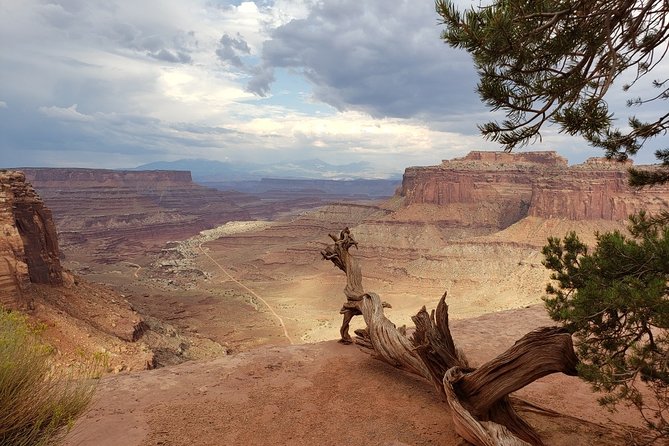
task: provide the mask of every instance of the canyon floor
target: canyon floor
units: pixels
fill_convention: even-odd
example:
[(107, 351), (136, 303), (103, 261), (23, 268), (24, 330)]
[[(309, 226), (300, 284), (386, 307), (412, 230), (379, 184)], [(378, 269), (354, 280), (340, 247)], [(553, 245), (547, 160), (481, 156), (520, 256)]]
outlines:
[[(358, 242), (365, 289), (376, 292), (393, 305), (385, 314), (398, 325), (411, 325), (411, 317), (424, 305), (432, 309), (446, 290), (456, 343), (477, 365), (501, 353), (523, 335), (538, 326), (552, 325), (540, 304), (548, 274), (541, 264), (540, 248), (548, 235), (560, 235), (575, 228), (592, 243), (594, 229), (610, 230), (621, 226), (608, 222), (588, 223), (526, 218), (501, 232), (493, 228), (464, 228), (443, 224), (429, 207), (404, 208), (393, 199), (385, 202), (338, 203), (309, 211), (287, 213), (273, 221), (234, 221), (187, 239), (166, 243), (159, 253), (132, 256), (116, 263), (91, 263), (85, 249), (65, 249), (65, 266), (90, 281), (102, 283), (122, 293), (136, 311), (175, 333), (192, 360), (178, 365), (173, 353), (157, 360), (161, 368), (142, 372), (129, 365), (116, 370), (132, 370), (103, 378), (91, 408), (66, 437), (65, 445), (267, 445), (404, 445), (458, 445), (445, 404), (429, 385), (384, 364), (354, 345), (345, 346), (337, 343), (345, 277), (321, 257), (320, 252), (329, 241), (327, 235), (349, 225)], [(579, 378), (555, 375), (539, 380), (517, 393), (524, 399), (563, 414), (552, 417), (522, 412), (549, 445), (599, 444), (628, 444), (637, 434), (641, 421), (631, 409), (611, 414), (597, 405), (596, 397)]]

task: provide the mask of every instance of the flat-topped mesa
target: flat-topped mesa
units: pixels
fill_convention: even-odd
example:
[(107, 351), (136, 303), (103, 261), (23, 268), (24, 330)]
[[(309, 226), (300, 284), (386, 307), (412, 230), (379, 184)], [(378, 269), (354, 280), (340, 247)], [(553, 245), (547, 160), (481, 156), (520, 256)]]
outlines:
[(488, 168), (491, 164), (502, 168), (511, 166), (512, 168), (516, 168), (525, 164), (537, 164), (545, 166), (560, 167), (567, 167), (568, 163), (567, 159), (560, 156), (554, 151), (516, 152), (511, 153), (502, 151), (473, 151), (462, 158), (456, 158), (452, 160), (443, 160), (442, 165), (447, 167), (457, 165), (470, 167), (475, 169)]
[(0, 170), (0, 304), (7, 306), (15, 306), (29, 283), (59, 285), (63, 284), (63, 273), (59, 258), (59, 251), (56, 231), (50, 210), (46, 207), (31, 185), (27, 182), (24, 173), (16, 171)]
[(106, 263), (119, 261), (134, 253), (143, 254), (159, 250), (163, 243), (169, 240), (188, 238), (201, 230), (217, 226), (231, 220), (250, 220), (249, 212), (243, 208), (245, 198), (242, 194), (215, 190), (193, 183), (190, 171), (131, 171), (100, 169), (62, 168), (25, 168), (26, 176), (53, 212), (58, 229), (62, 251), (70, 256), (75, 248), (78, 254), (90, 256), (92, 260)]
[(175, 186), (188, 187), (193, 184), (190, 171), (138, 171), (78, 168), (21, 168), (28, 180), (45, 188), (54, 188), (65, 184), (67, 188), (82, 187), (125, 187), (129, 188), (144, 187), (152, 189), (157, 189)]
[(533, 193), (533, 185), (537, 177), (547, 170), (563, 170), (567, 168), (567, 160), (553, 152), (536, 152), (516, 153), (475, 151), (462, 158), (443, 161), (440, 166), (420, 167), (412, 167), (405, 170), (401, 192), (407, 206), (418, 204), (438, 205), (443, 211), (444, 219), (455, 225), (501, 228), (509, 226), (527, 215)]
[[(669, 185), (660, 185), (639, 190), (629, 186), (627, 169), (632, 165), (631, 160), (623, 163), (602, 158), (590, 158), (585, 163), (571, 166), (564, 172), (556, 172), (552, 175), (547, 174), (538, 178), (534, 184), (531, 204), (528, 210), (529, 216), (575, 220), (601, 220), (624, 221), (631, 215), (641, 210), (654, 214), (669, 208)], [(638, 166), (642, 169), (654, 169), (656, 166)]]
[[(631, 214), (643, 209), (652, 213), (667, 209), (669, 205), (669, 186), (660, 186), (639, 190), (631, 188), (627, 183), (628, 178), (627, 169), (631, 166), (631, 162), (622, 163), (601, 158), (590, 158), (583, 164), (568, 166), (566, 159), (553, 152), (535, 152), (513, 153), (476, 151), (462, 158), (444, 161), (440, 166), (406, 168), (400, 194), (405, 197), (405, 205), (435, 205), (448, 224), (504, 228), (527, 216), (576, 220), (593, 220), (598, 219), (624, 221)], [(654, 169), (654, 165), (640, 168)]]
[(603, 157), (592, 157), (587, 159), (584, 163), (572, 166), (573, 169), (609, 170), (624, 171), (633, 166), (633, 160), (629, 159), (624, 161), (618, 161), (611, 159)]

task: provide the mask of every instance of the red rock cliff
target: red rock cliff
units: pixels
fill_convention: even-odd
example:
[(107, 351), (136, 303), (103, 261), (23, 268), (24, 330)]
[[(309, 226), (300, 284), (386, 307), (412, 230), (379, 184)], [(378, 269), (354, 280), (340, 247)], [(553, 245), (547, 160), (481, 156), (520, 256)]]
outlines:
[(61, 285), (63, 281), (62, 270), (60, 263), (57, 236), (51, 213), (45, 206), (30, 184), (26, 182), (25, 175), (21, 172), (0, 170), (0, 303), (7, 306), (12, 306), (21, 298), (28, 283)]
[(202, 230), (233, 220), (248, 220), (249, 215), (240, 202), (240, 194), (219, 191), (194, 184), (189, 171), (120, 171), (101, 169), (56, 168), (24, 168), (24, 172), (53, 212), (60, 235), (61, 246), (66, 255), (84, 246), (86, 252), (92, 252), (95, 261), (113, 262), (123, 260), (131, 254), (145, 253), (156, 249), (168, 240), (187, 238)]
[(669, 209), (669, 186), (658, 186), (638, 190), (628, 186), (627, 165), (599, 158), (592, 158), (584, 163), (570, 167), (566, 171), (546, 172), (533, 184), (532, 201), (527, 215), (548, 218), (563, 218), (573, 220), (594, 220), (598, 219), (620, 221), (626, 220), (628, 216), (643, 209), (651, 213), (655, 213)]
[(655, 212), (669, 208), (669, 186), (635, 190), (627, 185), (627, 169), (629, 165), (593, 158), (582, 164), (569, 167), (566, 160), (553, 152), (506, 153), (502, 152), (473, 152), (465, 157), (444, 162), (438, 166), (408, 168), (405, 172), (401, 192), (407, 206), (418, 204), (433, 204), (453, 212), (455, 223), (472, 224), (472, 216), (501, 228), (505, 227), (526, 216), (580, 220), (624, 220), (631, 214), (642, 209)]
[(66, 186), (66, 188), (89, 187), (141, 188), (156, 189), (188, 186), (192, 184), (191, 172), (187, 171), (138, 171), (74, 168), (21, 168), (28, 180), (34, 184), (39, 184), (39, 188), (53, 188)]
[(445, 160), (440, 166), (420, 167), (413, 167), (406, 169), (403, 180), (401, 193), (405, 198), (405, 205), (420, 204), (434, 204), (445, 208), (454, 215), (454, 223), (476, 224), (475, 219), (500, 228), (505, 227), (526, 216), (533, 194), (533, 187), (537, 177), (546, 169), (565, 169), (568, 162), (554, 152), (539, 152), (512, 154), (501, 152), (472, 152), (465, 157), (452, 160)]

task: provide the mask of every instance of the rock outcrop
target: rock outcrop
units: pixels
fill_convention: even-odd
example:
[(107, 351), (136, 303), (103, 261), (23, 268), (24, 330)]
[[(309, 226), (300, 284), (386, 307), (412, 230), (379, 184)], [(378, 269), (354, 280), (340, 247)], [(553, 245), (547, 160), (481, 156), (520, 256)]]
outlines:
[(570, 167), (564, 171), (546, 172), (533, 184), (532, 199), (528, 212), (529, 216), (545, 218), (557, 218), (573, 220), (601, 220), (624, 221), (630, 215), (643, 209), (651, 213), (669, 209), (669, 187), (665, 185), (638, 190), (629, 186), (627, 170), (632, 163), (620, 163), (600, 158), (591, 158), (584, 163)]
[(30, 300), (23, 299), (28, 283), (59, 285), (63, 284), (63, 273), (60, 262), (57, 235), (51, 212), (44, 204), (31, 185), (27, 182), (24, 173), (16, 171), (0, 171), (0, 266), (0, 303), (4, 306), (30, 306)]
[(623, 221), (631, 214), (644, 208), (652, 213), (669, 207), (669, 187), (662, 186), (641, 190), (632, 189), (627, 183), (627, 171), (630, 163), (620, 163), (593, 157), (581, 165), (567, 166), (567, 160), (552, 152), (507, 153), (503, 152), (472, 152), (464, 158), (443, 161), (439, 166), (406, 168), (401, 192), (406, 206), (430, 204), (440, 207), (445, 220), (457, 225), (480, 225), (504, 228), (527, 216), (576, 220), (606, 220)]

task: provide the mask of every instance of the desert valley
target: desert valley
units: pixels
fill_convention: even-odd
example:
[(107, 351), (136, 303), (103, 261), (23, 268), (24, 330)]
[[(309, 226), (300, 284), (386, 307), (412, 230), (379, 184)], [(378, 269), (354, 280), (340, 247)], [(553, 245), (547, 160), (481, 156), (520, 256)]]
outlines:
[[(374, 358), (363, 347), (338, 343), (346, 275), (322, 258), (321, 252), (331, 241), (328, 236), (348, 227), (359, 244), (351, 252), (360, 262), (364, 286), (392, 305), (384, 314), (398, 326), (413, 326), (412, 317), (423, 305), (432, 310), (446, 291), (454, 340), (476, 366), (494, 358), (537, 327), (554, 325), (541, 303), (550, 274), (542, 264), (541, 250), (548, 238), (576, 231), (587, 244), (594, 244), (596, 231), (625, 230), (627, 217), (638, 210), (659, 211), (669, 208), (669, 186), (638, 190), (628, 187), (626, 165), (597, 158), (573, 166), (555, 152), (474, 152), (436, 166), (407, 168), (401, 182), (357, 181), (354, 187), (296, 180), (266, 180), (261, 190), (220, 190), (193, 182), (189, 171), (127, 171), (57, 168), (30, 168), (0, 171), (0, 305), (24, 312), (45, 326), (44, 336), (55, 348), (62, 368), (99, 352), (109, 361), (88, 412), (79, 419), (64, 440), (66, 445), (403, 445), (460, 444), (447, 405), (430, 384)], [(554, 373), (516, 392), (518, 397), (554, 412), (550, 415), (526, 405), (518, 410), (548, 445), (623, 445), (640, 435), (641, 419), (633, 409), (610, 413), (596, 403), (598, 396), (577, 377)], [(351, 327), (364, 328), (363, 317), (355, 317)]]

